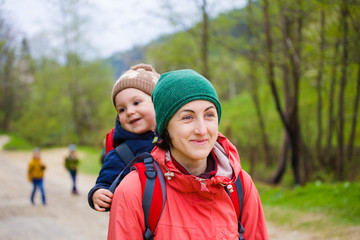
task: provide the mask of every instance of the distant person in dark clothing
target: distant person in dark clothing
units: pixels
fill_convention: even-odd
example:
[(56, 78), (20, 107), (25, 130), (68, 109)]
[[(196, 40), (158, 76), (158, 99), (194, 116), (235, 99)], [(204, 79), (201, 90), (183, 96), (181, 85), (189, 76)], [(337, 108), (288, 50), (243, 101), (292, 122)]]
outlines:
[(105, 140), (104, 141), (103, 145), (104, 145), (101, 151), (100, 162), (102, 166), (104, 163), (106, 153)]
[(68, 156), (66, 157), (65, 158), (65, 167), (69, 172), (71, 176), (73, 185), (72, 189), (72, 193), (76, 195), (77, 193), (78, 195), (78, 191), (76, 187), (76, 183), (77, 169), (79, 162), (79, 160), (76, 153), (76, 147), (74, 144), (70, 144), (69, 147), (70, 152)]

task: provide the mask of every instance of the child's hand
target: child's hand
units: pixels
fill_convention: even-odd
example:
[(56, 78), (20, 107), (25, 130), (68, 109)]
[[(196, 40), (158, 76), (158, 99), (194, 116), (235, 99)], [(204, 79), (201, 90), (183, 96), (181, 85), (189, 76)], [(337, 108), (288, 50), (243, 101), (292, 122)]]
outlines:
[(95, 210), (102, 212), (103, 212), (108, 208), (110, 208), (113, 195), (114, 194), (110, 191), (106, 189), (97, 189), (99, 190), (95, 191), (92, 197), (93, 202), (94, 204)]

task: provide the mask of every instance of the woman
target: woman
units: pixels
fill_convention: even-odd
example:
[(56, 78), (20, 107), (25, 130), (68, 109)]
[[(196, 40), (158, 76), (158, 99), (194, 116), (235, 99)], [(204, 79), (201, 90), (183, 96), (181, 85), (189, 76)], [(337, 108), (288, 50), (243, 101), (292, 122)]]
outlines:
[[(156, 229), (154, 239), (239, 239), (237, 216), (232, 202), (225, 188), (235, 181), (241, 175), (244, 188), (243, 195), (244, 196), (241, 223), (245, 230), (243, 235), (246, 240), (268, 239), (265, 221), (259, 196), (250, 176), (241, 168), (238, 154), (234, 146), (222, 135), (217, 131), (221, 116), (221, 106), (214, 88), (207, 79), (192, 70), (179, 70), (162, 74), (152, 93), (158, 131), (161, 140), (150, 154), (160, 166), (166, 178), (167, 201)], [(142, 190), (137, 171), (133, 171), (124, 178), (115, 193), (110, 214), (108, 239), (143, 239), (143, 234), (145, 230), (142, 206)]]

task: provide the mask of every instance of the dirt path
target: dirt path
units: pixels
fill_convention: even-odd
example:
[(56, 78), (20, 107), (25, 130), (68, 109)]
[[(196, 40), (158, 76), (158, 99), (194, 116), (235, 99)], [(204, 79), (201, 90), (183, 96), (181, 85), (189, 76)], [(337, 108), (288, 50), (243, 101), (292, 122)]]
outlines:
[[(78, 181), (78, 186), (80, 194), (76, 196), (71, 195), (71, 180), (69, 175), (63, 166), (63, 161), (64, 157), (67, 153), (67, 148), (42, 151), (41, 156), (47, 167), (44, 180), (44, 184), (47, 200), (47, 206), (41, 206), (40, 192), (35, 197), (36, 206), (32, 206), (30, 202), (30, 195), (32, 188), (32, 184), (27, 181), (27, 164), (31, 157), (31, 152), (16, 152), (2, 151), (2, 146), (7, 140), (5, 136), (0, 136), (0, 181), (1, 185), (0, 192), (0, 240), (21, 240), (25, 239), (30, 240), (61, 240), (87, 240), (106, 239), (107, 235), (108, 217), (108, 213), (99, 213), (93, 210), (88, 206), (87, 199), (87, 192), (93, 185), (95, 181), (95, 176), (90, 176), (79, 174)], [(271, 240), (280, 240), (321, 239), (307, 233), (282, 229), (274, 226), (268, 222), (268, 229)]]
[[(32, 206), (30, 202), (30, 195), (32, 188), (32, 184), (27, 181), (27, 164), (31, 157), (31, 152), (16, 152), (0, 151), (0, 181), (1, 185), (0, 192), (0, 239), (5, 240), (13, 240), (32, 239), (36, 240), (61, 239), (73, 240), (92, 239), (106, 239), (107, 233), (108, 217), (108, 213), (99, 213), (91, 209), (87, 203), (87, 192), (93, 185), (96, 177), (92, 176), (79, 175), (78, 180), (78, 186), (80, 194), (76, 196), (71, 195), (71, 180), (70, 176), (63, 166), (63, 159), (67, 152), (67, 149), (55, 149), (42, 152), (42, 158), (47, 166), (44, 180), (47, 202), (46, 206), (41, 206), (40, 192), (36, 192), (35, 199), (36, 206)], [(7, 139), (0, 136), (0, 147)]]

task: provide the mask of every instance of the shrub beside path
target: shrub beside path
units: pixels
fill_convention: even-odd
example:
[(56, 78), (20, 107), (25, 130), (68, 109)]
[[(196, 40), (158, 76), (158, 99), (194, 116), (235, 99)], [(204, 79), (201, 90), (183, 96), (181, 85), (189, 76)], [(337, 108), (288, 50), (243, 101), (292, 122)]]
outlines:
[[(27, 165), (31, 157), (31, 151), (3, 151), (2, 146), (9, 139), (5, 136), (0, 136), (0, 181), (1, 185), (0, 190), (0, 240), (61, 240), (65, 239), (70, 240), (94, 240), (107, 238), (108, 217), (108, 213), (100, 213), (93, 210), (88, 206), (87, 199), (88, 190), (95, 184), (96, 176), (79, 174), (78, 183), (79, 195), (71, 195), (71, 180), (70, 176), (63, 166), (63, 160), (67, 152), (67, 148), (61, 148), (41, 151), (42, 159), (47, 166), (44, 179), (44, 185), (46, 193), (47, 205), (41, 205), (40, 192), (37, 192), (35, 198), (35, 207), (30, 202), (30, 195), (32, 188), (32, 184), (27, 181)], [(267, 223), (270, 237), (271, 240), (281, 240), (320, 239), (313, 236), (308, 233), (286, 230)]]

